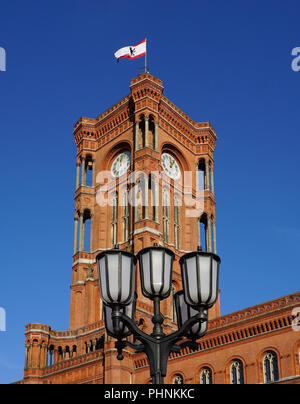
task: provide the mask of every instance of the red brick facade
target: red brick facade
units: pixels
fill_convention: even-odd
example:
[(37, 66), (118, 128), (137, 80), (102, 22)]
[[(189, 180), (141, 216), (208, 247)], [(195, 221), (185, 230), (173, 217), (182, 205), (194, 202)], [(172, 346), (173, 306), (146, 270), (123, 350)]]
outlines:
[[(173, 281), (173, 291), (182, 289), (179, 265), (179, 258), (186, 252), (196, 250), (199, 244), (208, 251), (217, 251), (213, 160), (213, 154), (217, 139), (215, 131), (209, 123), (197, 123), (192, 120), (163, 95), (163, 82), (146, 72), (131, 81), (130, 94), (104, 113), (95, 119), (81, 118), (73, 128), (77, 151), (75, 206), (74, 246), (69, 331), (58, 332), (43, 324), (29, 324), (26, 328), (26, 349), (24, 378), (20, 383), (107, 383), (133, 384), (149, 383), (150, 379), (148, 363), (144, 354), (137, 354), (127, 348), (122, 362), (117, 361), (113, 340), (106, 335), (103, 322), (95, 258), (99, 252), (118, 244), (119, 248), (136, 253), (143, 248), (157, 243), (173, 250), (175, 254)], [(209, 332), (199, 342), (197, 350), (192, 352), (187, 348), (179, 353), (170, 355), (166, 383), (173, 383), (175, 376), (185, 384), (202, 382), (223, 383), (261, 383), (278, 379), (280, 383), (300, 383), (299, 361), (300, 333), (293, 330), (292, 309), (300, 306), (300, 292), (292, 295), (221, 317), (219, 301), (209, 312)], [(151, 176), (152, 172), (163, 173), (161, 153), (168, 153), (177, 163), (184, 181), (182, 186), (197, 198), (197, 174), (203, 175), (203, 212), (197, 217), (188, 217), (186, 201), (178, 209), (175, 202), (180, 195), (181, 184), (175, 180), (170, 180), (169, 189), (167, 177), (163, 175), (160, 181)], [(112, 178), (105, 179), (101, 173), (111, 170), (113, 163), (122, 152), (131, 157), (128, 172), (143, 172), (145, 177), (136, 175), (128, 186), (126, 174), (117, 179), (115, 184)], [(137, 320), (144, 331), (151, 331), (152, 304), (141, 294), (139, 277), (137, 283), (138, 300), (137, 305)], [(172, 295), (162, 303), (162, 312), (165, 318), (165, 333), (176, 329)], [(134, 208), (125, 199), (134, 185), (136, 190), (135, 197), (146, 203)], [(112, 202), (101, 207), (99, 192), (105, 184), (108, 192), (101, 194)], [(188, 186), (183, 172), (191, 172), (192, 183)], [(163, 207), (164, 197), (169, 201), (168, 208)], [(272, 380), (267, 380), (265, 375), (268, 371)]]

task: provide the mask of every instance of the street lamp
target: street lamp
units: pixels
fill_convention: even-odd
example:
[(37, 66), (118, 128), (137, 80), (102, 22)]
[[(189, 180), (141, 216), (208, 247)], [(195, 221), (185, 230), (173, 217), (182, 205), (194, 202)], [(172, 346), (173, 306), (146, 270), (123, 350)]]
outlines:
[[(201, 337), (207, 332), (208, 310), (216, 302), (218, 294), (219, 270), (220, 258), (215, 254), (201, 251), (185, 254), (180, 260), (181, 271), (183, 283), (183, 291), (178, 292), (175, 296), (175, 302), (178, 321), (178, 331), (165, 335), (162, 326), (164, 319), (160, 311), (160, 302), (170, 296), (172, 284), (172, 274), (174, 254), (170, 249), (159, 247), (156, 244), (152, 247), (144, 248), (138, 253), (137, 258), (131, 253), (122, 251), (117, 248), (100, 253), (96, 258), (98, 267), (101, 296), (104, 303), (105, 324), (108, 335), (117, 339), (116, 346), (119, 360), (123, 359), (122, 351), (127, 345), (137, 352), (144, 352), (148, 357), (153, 384), (162, 384), (167, 372), (167, 361), (171, 352), (179, 352), (183, 347), (188, 346), (195, 348), (197, 339)], [(149, 335), (140, 330), (135, 321), (135, 307), (137, 295), (135, 291), (136, 267), (137, 259), (139, 263), (142, 294), (153, 301), (154, 308), (153, 325), (153, 333)], [(141, 344), (135, 344), (125, 339), (132, 334)], [(184, 337), (188, 339), (181, 343)]]

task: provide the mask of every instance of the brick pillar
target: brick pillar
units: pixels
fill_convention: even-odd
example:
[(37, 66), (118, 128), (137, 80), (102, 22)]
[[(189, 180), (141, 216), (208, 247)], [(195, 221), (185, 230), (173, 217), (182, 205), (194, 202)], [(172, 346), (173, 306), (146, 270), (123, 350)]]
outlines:
[(79, 215), (79, 251), (83, 251), (82, 239), (83, 229), (83, 215), (81, 212)]
[(211, 219), (208, 215), (207, 220), (207, 242), (208, 240), (207, 250), (208, 252), (212, 252), (212, 242), (211, 225)]
[(135, 151), (138, 151), (140, 147), (139, 131), (139, 123), (138, 120), (135, 124)]
[(159, 143), (159, 125), (158, 121), (155, 121), (155, 126), (154, 143), (154, 150), (156, 151), (160, 150), (158, 149)]
[(82, 159), (82, 165), (81, 180), (81, 185), (84, 186), (86, 185), (86, 161), (84, 156)]
[(214, 170), (212, 166), (210, 169), (211, 186), (211, 191), (214, 195), (215, 194), (214, 187)]
[(208, 160), (205, 160), (205, 190), (209, 190), (209, 164)]
[(212, 225), (213, 227), (213, 241), (214, 253), (217, 254), (217, 249), (216, 234), (216, 222), (214, 221)]
[(90, 218), (90, 246), (89, 251), (92, 252), (93, 250), (93, 215), (91, 215)]
[(93, 160), (92, 163), (92, 187), (95, 187), (95, 160)]

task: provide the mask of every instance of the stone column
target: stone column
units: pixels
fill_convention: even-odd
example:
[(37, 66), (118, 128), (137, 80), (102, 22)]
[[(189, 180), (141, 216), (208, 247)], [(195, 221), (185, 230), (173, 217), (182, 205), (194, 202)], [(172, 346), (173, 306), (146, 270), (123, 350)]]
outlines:
[(84, 251), (85, 247), (85, 221), (83, 218), (82, 225), (82, 241), (81, 239), (82, 246), (82, 250), (80, 251)]
[(80, 165), (81, 164), (77, 163), (76, 168), (76, 191), (79, 188), (80, 184)]
[(211, 219), (208, 215), (207, 220), (207, 243), (208, 241), (207, 250), (208, 252), (212, 252), (212, 243), (211, 226)]
[(38, 346), (38, 355), (37, 364), (37, 368), (40, 368), (41, 351), (41, 343), (39, 343)]
[(92, 251), (93, 245), (93, 215), (91, 215), (90, 218), (90, 246), (89, 251), (92, 252), (93, 250)]
[(155, 121), (155, 126), (154, 143), (154, 150), (157, 151), (158, 151), (159, 141), (159, 122), (157, 121)]
[(83, 225), (83, 216), (80, 212), (79, 221), (79, 251), (82, 251), (83, 250), (82, 245), (82, 241)]
[(145, 210), (145, 218), (148, 219), (149, 217), (149, 186), (148, 182), (149, 180), (148, 176), (144, 176), (146, 177), (144, 183), (144, 198)]
[(74, 221), (74, 245), (73, 254), (74, 256), (77, 252), (77, 248), (78, 232), (78, 218), (75, 218)]
[(211, 185), (211, 190), (213, 194), (215, 194), (214, 189), (214, 172), (213, 165), (210, 169)]
[(93, 160), (92, 163), (92, 187), (95, 187), (95, 160)]
[(213, 227), (213, 243), (214, 251), (212, 251), (216, 254), (217, 254), (217, 250), (216, 235), (216, 222), (214, 221), (212, 225)]
[(44, 367), (48, 367), (48, 349), (46, 343), (44, 346)]
[(205, 190), (209, 190), (209, 164), (208, 160), (205, 160)]
[(138, 120), (135, 124), (135, 151), (138, 151), (140, 147), (139, 130), (139, 122)]
[(50, 352), (50, 366), (52, 366), (54, 361), (53, 362), (54, 357), (53, 359), (54, 355), (54, 350), (52, 350), (48, 351)]
[(86, 184), (86, 161), (85, 157), (82, 157), (82, 164), (81, 181), (81, 186), (85, 186)]
[(27, 345), (25, 345), (25, 369), (29, 368), (28, 367), (28, 352), (29, 346)]
[(29, 356), (30, 354), (29, 359), (29, 368), (32, 368), (32, 361), (33, 347), (33, 343), (30, 343), (30, 351)]
[(149, 116), (145, 116), (145, 143), (145, 147), (149, 147)]

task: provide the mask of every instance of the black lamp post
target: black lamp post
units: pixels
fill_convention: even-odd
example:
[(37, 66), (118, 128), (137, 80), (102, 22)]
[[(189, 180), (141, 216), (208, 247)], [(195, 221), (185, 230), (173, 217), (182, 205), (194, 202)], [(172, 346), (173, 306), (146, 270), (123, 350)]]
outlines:
[[(171, 352), (178, 352), (185, 346), (195, 347), (195, 341), (207, 332), (207, 311), (217, 300), (218, 292), (219, 270), (220, 258), (215, 254), (200, 251), (186, 254), (180, 260), (181, 270), (184, 290), (175, 294), (175, 301), (178, 324), (178, 331), (165, 335), (162, 326), (164, 319), (160, 311), (160, 301), (168, 297), (171, 291), (174, 254), (171, 250), (155, 245), (139, 252), (136, 258), (133, 254), (116, 249), (103, 252), (97, 256), (101, 297), (104, 303), (105, 323), (107, 334), (117, 339), (116, 345), (119, 360), (123, 359), (122, 351), (127, 345), (138, 352), (144, 352), (148, 357), (153, 384), (162, 384), (167, 372), (167, 361)], [(135, 283), (137, 257), (139, 262), (142, 292), (144, 296), (152, 300), (154, 305), (153, 332), (149, 335), (140, 330), (135, 321), (135, 306), (136, 302)], [(124, 339), (132, 334), (141, 344), (134, 344)], [(184, 337), (189, 339), (183, 343), (177, 344)]]

